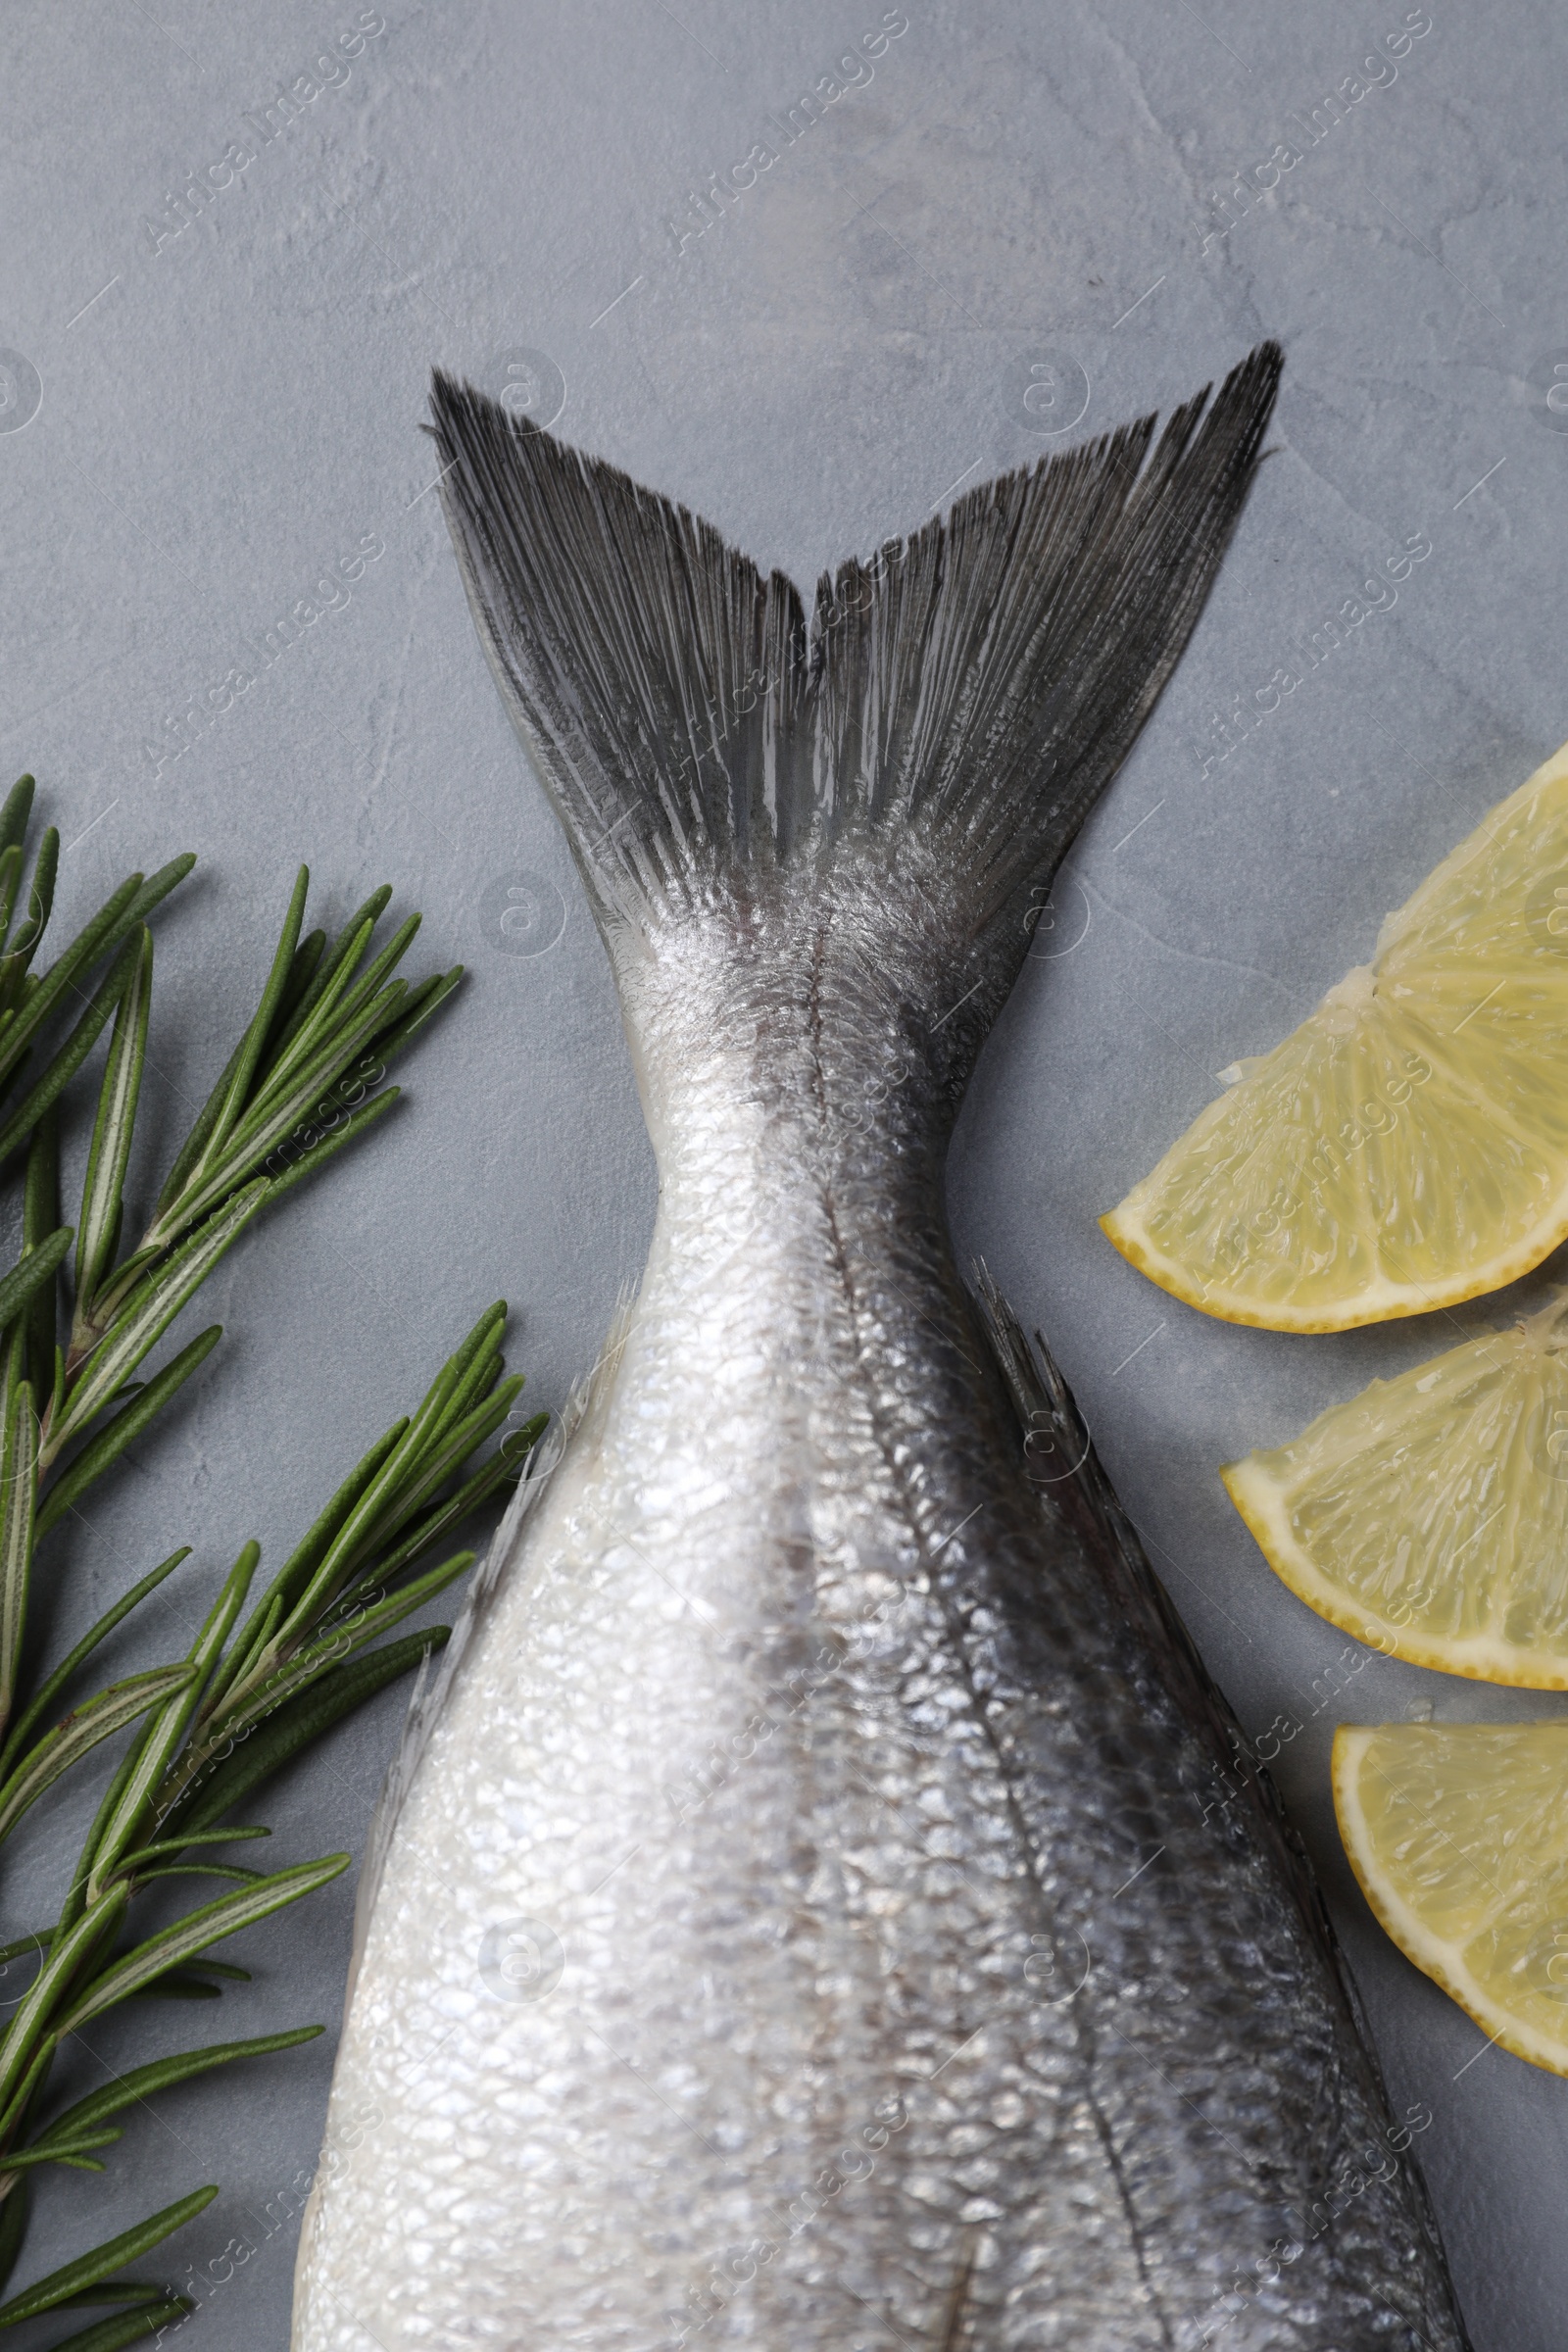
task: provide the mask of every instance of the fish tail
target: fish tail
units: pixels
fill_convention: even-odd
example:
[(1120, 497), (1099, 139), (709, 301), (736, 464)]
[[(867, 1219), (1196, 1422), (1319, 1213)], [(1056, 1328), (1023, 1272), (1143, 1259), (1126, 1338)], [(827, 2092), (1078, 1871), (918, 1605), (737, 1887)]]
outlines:
[[(809, 624), (797, 589), (779, 570), (765, 573), (691, 512), (508, 414), (494, 401), (438, 370), (431, 395), (445, 508), (476, 623), (511, 715), (556, 806), (617, 968), (646, 956), (669, 929), (717, 918), (748, 951), (780, 908), (856, 914), (846, 927), (877, 960), (897, 930), (919, 932), (926, 969), (971, 961), (975, 1003), (956, 1029), (968, 1063), (1028, 953), (1031, 924), (1063, 855), (1141, 731), (1194, 628), (1255, 472), (1282, 367), (1279, 346), (1266, 341), (1234, 369), (1211, 401), (1205, 388), (1157, 427), (1152, 416), (968, 491), (946, 514), (819, 579)], [(800, 921), (772, 924), (779, 955), (804, 954)], [(867, 929), (868, 898), (888, 909), (888, 940)]]

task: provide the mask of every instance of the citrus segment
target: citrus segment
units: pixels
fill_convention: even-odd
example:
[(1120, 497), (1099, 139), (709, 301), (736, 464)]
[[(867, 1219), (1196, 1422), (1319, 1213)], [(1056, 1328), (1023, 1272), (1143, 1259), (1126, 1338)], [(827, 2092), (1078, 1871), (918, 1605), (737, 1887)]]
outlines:
[(1220, 1471), (1232, 1499), (1278, 1575), (1307, 1606), (1387, 1653), (1456, 1675), (1540, 1689), (1568, 1689), (1568, 1295), (1526, 1322), (1465, 1343), (1325, 1411), (1289, 1445), (1252, 1453)]
[(1487, 2034), (1523, 2059), (1558, 2074), (1568, 2073), (1568, 1721), (1514, 1725), (1408, 1724), (1340, 1727), (1333, 1749), (1333, 1785), (1341, 1834), (1355, 1875), (1380, 1922), (1408, 1958), (1462, 2005)]
[(1499, 1287), (1535, 1266), (1568, 1232), (1568, 746), (1485, 819), (1383, 925), (1372, 963), (1354, 968), (1278, 1048), (1226, 1073), (1230, 1086), (1101, 1224), (1120, 1251), (1168, 1292), (1218, 1318), (1295, 1332), (1335, 1330), (1446, 1305)]

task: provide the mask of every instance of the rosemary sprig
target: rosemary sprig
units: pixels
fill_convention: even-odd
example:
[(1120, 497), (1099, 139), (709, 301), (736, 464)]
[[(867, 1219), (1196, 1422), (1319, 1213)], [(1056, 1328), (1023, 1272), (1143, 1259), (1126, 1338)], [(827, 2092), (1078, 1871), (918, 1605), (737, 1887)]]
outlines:
[[(387, 1112), (398, 1096), (384, 1072), (457, 986), (459, 970), (409, 983), (395, 975), (418, 925), (412, 916), (379, 948), (373, 937), (391, 892), (377, 891), (334, 939), (302, 931), (309, 876), (301, 869), (260, 1001), (128, 1251), (121, 1246), (152, 1000), (153, 946), (145, 918), (195, 861), (128, 877), (41, 977), (31, 969), (53, 908), (59, 835), (47, 832), (23, 888), (32, 779), (24, 777), (0, 809), (0, 1170), (21, 1166), (23, 1255), (0, 1281), (0, 1845), (21, 1830), (37, 1799), (107, 1742), (130, 1735), (49, 1927), (0, 1946), (4, 1959), (37, 1964), (0, 2035), (0, 2296), (22, 2252), (34, 2180), (46, 2165), (100, 2172), (120, 2108), (209, 2068), (297, 2044), (322, 2030), (315, 2026), (161, 2058), (54, 2114), (45, 2113), (52, 2063), (63, 2037), (132, 1996), (215, 1998), (246, 1973), (213, 1956), (215, 1944), (335, 1878), (343, 1853), (264, 1875), (238, 1861), (233, 1850), (270, 1834), (229, 1818), (270, 1775), (446, 1639), (442, 1626), (370, 1646), (464, 1573), (472, 1552), (442, 1553), (461, 1523), (519, 1475), (544, 1418), (485, 1456), (522, 1383), (503, 1372), (504, 1304), (483, 1314), (416, 1410), (370, 1448), (246, 1614), (260, 1552), (243, 1546), (187, 1655), (75, 1694), (94, 1653), (190, 1554), (182, 1547), (144, 1576), (52, 1667), (31, 1655), (26, 1624), (36, 1546), (169, 1403), (222, 1335), (208, 1329), (146, 1379), (145, 1362), (215, 1266), (253, 1219)], [(190, 2311), (188, 2298), (116, 2275), (203, 2209), (217, 2189), (202, 2187), (0, 2304), (0, 2329), (96, 2303), (113, 2309), (55, 2352), (115, 2352)], [(61, 1218), (58, 1119), (73, 1078), (113, 1022), (75, 1224)], [(199, 1874), (222, 1889), (138, 1941), (126, 1935), (127, 1918), (147, 1886)], [(74, 1249), (71, 1311), (62, 1318), (58, 1293)]]
[[(149, 878), (138, 872), (127, 877), (43, 976), (30, 968), (51, 916), (60, 851), (58, 831), (52, 827), (43, 834), (25, 895), (25, 915), (11, 930), (35, 785), (31, 775), (23, 775), (14, 786), (0, 812), (0, 1100), (12, 1091), (52, 1016), (82, 997), (79, 983), (102, 958), (113, 954), (194, 866), (194, 855), (183, 854)], [(24, 1142), (86, 1056), (114, 1006), (116, 993), (99, 985), (71, 1035), (55, 1053), (22, 1103), (0, 1123), (0, 1161), (10, 1157)]]
[(82, 1203), (74, 1309), (64, 1360), (68, 1381), (93, 1362), (82, 1408), (67, 1403), (58, 1426), (57, 1446), (77, 1432), (113, 1375), (117, 1387), (134, 1366), (126, 1333), (164, 1329), (163, 1306), (188, 1277), (172, 1271), (201, 1262), (201, 1237), (235, 1236), (258, 1210), (322, 1163), (392, 1106), (400, 1090), (375, 1091), (391, 1059), (416, 1036), (460, 982), (462, 967), (411, 984), (392, 975), (417, 931), (419, 916), (410, 915), (376, 956), (366, 960), (391, 886), (373, 893), (328, 950), (324, 932), (300, 937), (310, 875), (301, 867), (260, 1004), (175, 1158), (140, 1244), (118, 1265), (112, 1263), (122, 1212), (122, 1189), (144, 1055), (153, 943), (144, 926), (128, 947), (113, 1044), (101, 1095)]

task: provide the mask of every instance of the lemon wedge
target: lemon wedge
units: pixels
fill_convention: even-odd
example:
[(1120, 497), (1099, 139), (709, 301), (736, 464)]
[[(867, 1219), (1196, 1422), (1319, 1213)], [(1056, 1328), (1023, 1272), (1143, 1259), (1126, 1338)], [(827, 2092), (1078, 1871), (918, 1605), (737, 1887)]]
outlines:
[(1220, 1470), (1229, 1494), (1277, 1574), (1311, 1609), (1385, 1652), (1448, 1674), (1538, 1689), (1568, 1690), (1568, 1292), (1528, 1321), (1474, 1339), (1323, 1412), (1292, 1444), (1253, 1453)]
[(1278, 1330), (1329, 1332), (1449, 1304), (1498, 1288), (1533, 1267), (1568, 1234), (1568, 746), (1482, 822), (1383, 925), (1372, 963), (1352, 969), (1296, 1031), (1270, 1053), (1223, 1073), (1232, 1084), (1101, 1224), (1120, 1251), (1164, 1290), (1217, 1318)]
[(1333, 1750), (1333, 1784), (1340, 1829), (1350, 1863), (1379, 1921), (1408, 1958), (1462, 2005), (1486, 2034), (1525, 2060), (1559, 2074), (1568, 2073), (1568, 1721), (1529, 1724), (1402, 1724), (1339, 1728)]

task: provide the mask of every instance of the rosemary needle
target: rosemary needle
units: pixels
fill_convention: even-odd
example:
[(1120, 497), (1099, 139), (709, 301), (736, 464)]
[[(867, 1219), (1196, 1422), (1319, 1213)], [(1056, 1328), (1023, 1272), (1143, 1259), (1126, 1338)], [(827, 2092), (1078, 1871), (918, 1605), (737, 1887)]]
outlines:
[[(47, 830), (24, 881), (34, 781), (24, 776), (0, 808), (0, 1171), (21, 1187), (22, 1256), (0, 1280), (0, 1846), (23, 1828), (35, 1800), (110, 1740), (125, 1742), (49, 1927), (0, 1944), (0, 1964), (31, 1975), (0, 2034), (0, 2297), (24, 2249), (30, 2199), (45, 2166), (101, 2173), (122, 2110), (211, 2068), (298, 2045), (323, 2030), (314, 2025), (165, 2056), (52, 2113), (50, 2072), (61, 2039), (130, 1997), (217, 1998), (247, 1972), (211, 1956), (220, 1941), (326, 1884), (348, 1864), (342, 1852), (267, 1874), (239, 1864), (231, 1849), (269, 1834), (229, 1818), (265, 1780), (446, 1640), (441, 1626), (370, 1646), (462, 1575), (473, 1553), (445, 1547), (466, 1520), (523, 1474), (542, 1415), (485, 1454), (523, 1383), (504, 1374), (505, 1304), (489, 1307), (438, 1374), (424, 1401), (370, 1448), (254, 1601), (259, 1547), (243, 1545), (187, 1654), (86, 1691), (77, 1689), (93, 1654), (189, 1554), (182, 1546), (134, 1585), (53, 1665), (26, 1639), (36, 1547), (154, 1422), (219, 1343), (219, 1326), (199, 1333), (147, 1378), (146, 1362), (221, 1258), (253, 1221), (380, 1120), (399, 1099), (386, 1071), (457, 989), (462, 967), (411, 982), (397, 974), (419, 918), (375, 944), (391, 889), (377, 890), (335, 938), (303, 930), (310, 876), (301, 866), (257, 1006), (165, 1177), (151, 1219), (126, 1247), (125, 1199), (152, 1005), (155, 952), (147, 919), (195, 863), (189, 856), (125, 879), (42, 974), (33, 969), (53, 912), (60, 837)], [(113, 2352), (185, 2316), (189, 2297), (115, 2276), (199, 2213), (219, 2191), (207, 2184), (0, 2303), (0, 2330), (88, 2302), (116, 2306), (114, 2316), (60, 2339), (56, 2352)], [(68, 1226), (61, 1213), (59, 1122), (78, 1071), (109, 1030), (79, 1204)], [(143, 1887), (171, 1878), (201, 1878), (220, 1887), (140, 1941), (125, 1926)], [(70, 1314), (57, 1297), (71, 1259)]]

